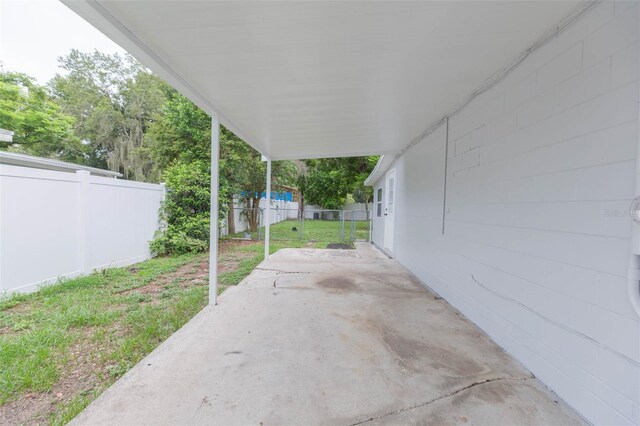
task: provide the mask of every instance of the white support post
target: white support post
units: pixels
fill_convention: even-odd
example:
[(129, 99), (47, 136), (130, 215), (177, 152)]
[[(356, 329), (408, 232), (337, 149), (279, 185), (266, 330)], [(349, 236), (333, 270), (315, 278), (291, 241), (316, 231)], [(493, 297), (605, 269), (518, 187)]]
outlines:
[(269, 256), (270, 238), (271, 200), (271, 159), (267, 158), (266, 186), (266, 191), (265, 224), (265, 244), (264, 251), (265, 249), (264, 257), (265, 261)]
[(219, 119), (216, 113), (212, 113), (211, 132), (211, 175), (210, 198), (210, 240), (209, 263), (209, 304), (213, 305), (217, 304), (217, 269), (218, 247), (218, 235), (219, 195)]

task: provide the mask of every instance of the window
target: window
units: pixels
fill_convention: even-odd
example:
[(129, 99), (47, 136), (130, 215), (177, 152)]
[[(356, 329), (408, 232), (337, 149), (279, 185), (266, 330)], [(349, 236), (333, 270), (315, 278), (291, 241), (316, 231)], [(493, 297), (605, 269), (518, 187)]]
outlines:
[(381, 217), (382, 215), (382, 192), (383, 192), (382, 188), (378, 188), (377, 193), (377, 217)]

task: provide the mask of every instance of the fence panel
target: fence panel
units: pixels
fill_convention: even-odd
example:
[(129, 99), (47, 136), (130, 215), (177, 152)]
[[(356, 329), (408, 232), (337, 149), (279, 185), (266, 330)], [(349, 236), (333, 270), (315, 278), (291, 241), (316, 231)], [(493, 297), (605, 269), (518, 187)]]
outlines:
[(158, 213), (164, 194), (163, 186), (92, 176), (86, 171), (73, 173), (36, 169), (2, 164), (0, 168), (0, 292), (26, 292), (35, 290), (41, 285), (54, 282), (62, 278), (89, 273), (94, 269), (134, 263), (150, 257), (149, 243), (158, 227)]
[[(230, 238), (237, 238), (259, 240), (264, 239), (265, 213), (265, 209), (261, 208), (255, 209), (236, 207), (227, 212), (227, 217), (224, 223), (224, 228), (222, 234)], [(270, 237), (272, 241), (276, 241), (299, 240), (303, 238), (300, 232), (301, 227), (298, 209), (284, 209), (272, 207), (270, 214), (271, 218), (270, 223)], [(233, 223), (230, 222), (230, 217), (233, 217)]]
[(163, 189), (161, 185), (91, 176), (89, 182), (87, 237), (88, 238), (87, 265), (88, 270), (135, 263), (150, 258), (149, 243), (159, 226), (158, 212), (163, 195)]
[(372, 217), (370, 210), (353, 210), (351, 211), (345, 211), (345, 220), (349, 225), (349, 237), (350, 241), (364, 241), (368, 242), (371, 241)]

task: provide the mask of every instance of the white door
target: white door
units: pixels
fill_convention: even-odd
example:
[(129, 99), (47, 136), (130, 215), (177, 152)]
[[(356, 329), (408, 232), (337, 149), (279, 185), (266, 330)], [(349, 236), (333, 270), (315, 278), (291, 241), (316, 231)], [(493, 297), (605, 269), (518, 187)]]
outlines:
[(393, 252), (394, 246), (394, 231), (395, 197), (395, 169), (390, 171), (386, 175), (386, 190), (385, 215), (384, 221), (385, 225), (384, 240), (384, 247), (391, 252)]

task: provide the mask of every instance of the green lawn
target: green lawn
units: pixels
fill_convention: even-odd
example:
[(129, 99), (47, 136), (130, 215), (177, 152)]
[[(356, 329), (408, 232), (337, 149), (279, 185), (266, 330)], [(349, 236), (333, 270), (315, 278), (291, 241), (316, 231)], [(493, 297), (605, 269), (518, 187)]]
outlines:
[[(188, 320), (205, 305), (206, 296), (205, 282), (198, 286), (181, 286), (180, 278), (164, 283), (158, 293), (153, 295), (135, 290), (156, 281), (164, 274), (174, 272), (180, 267), (206, 257), (202, 255), (187, 255), (173, 258), (159, 258), (138, 264), (133, 268), (111, 269), (44, 288), (33, 294), (15, 296), (0, 302), (0, 408), (26, 395), (30, 396), (53, 391), (57, 394), (64, 391), (55, 385), (59, 382), (67, 382), (70, 375), (95, 373), (96, 377), (91, 378), (88, 389), (81, 389), (78, 394), (58, 396), (55, 412), (49, 413), (49, 419), (39, 417), (36, 421), (48, 420), (54, 423), (66, 423), (98, 393), (120, 376)], [(86, 364), (96, 366), (96, 372), (87, 371)], [(82, 353), (84, 347), (95, 351), (89, 355)]]
[[(14, 296), (0, 301), (0, 423), (40, 423), (65, 424), (92, 400), (205, 306), (208, 292), (208, 253), (157, 258), (128, 267), (112, 269), (53, 285), (31, 294)], [(224, 241), (220, 245), (219, 259), (220, 271), (219, 277), (220, 291), (238, 283), (263, 259), (264, 250), (262, 242)], [(284, 247), (319, 247), (327, 245), (290, 241), (270, 244), (272, 252)]]
[[(350, 234), (351, 221), (345, 221), (344, 226), (344, 240), (342, 237), (341, 220), (321, 220), (305, 219), (303, 222), (296, 219), (290, 219), (274, 224), (270, 226), (270, 237), (271, 241), (297, 241), (317, 243), (342, 243), (350, 240)], [(367, 240), (369, 231), (369, 221), (354, 221), (353, 223), (356, 227), (356, 240)], [(251, 238), (255, 240), (264, 236), (264, 227), (260, 227), (260, 233), (256, 232), (251, 232)], [(232, 235), (231, 237), (242, 238), (244, 233), (240, 232)]]
[(369, 221), (363, 220), (365, 221), (354, 221), (353, 223), (355, 224), (356, 230), (356, 240), (361, 241), (369, 241), (369, 234), (370, 226)]

